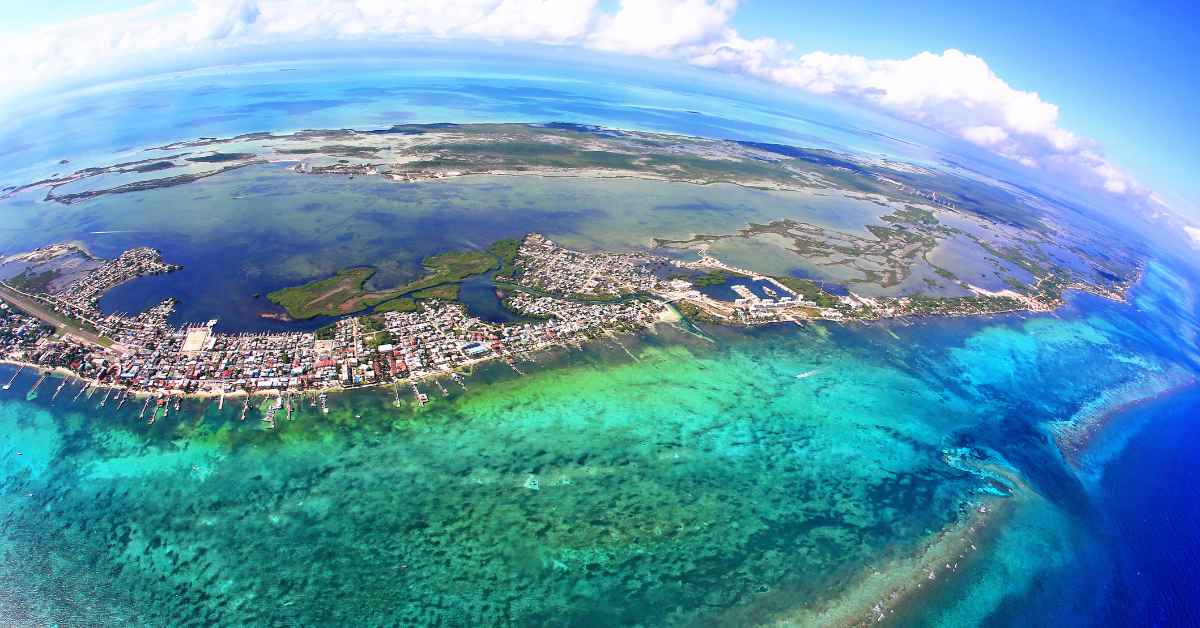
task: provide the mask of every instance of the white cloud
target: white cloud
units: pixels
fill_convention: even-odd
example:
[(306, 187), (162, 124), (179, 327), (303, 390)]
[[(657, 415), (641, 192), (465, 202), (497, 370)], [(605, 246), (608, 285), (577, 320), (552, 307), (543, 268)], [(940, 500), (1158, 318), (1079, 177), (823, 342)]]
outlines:
[(745, 40), (735, 35), (709, 48), (686, 52), (696, 64), (750, 75), (819, 94), (835, 94), (960, 138), (1029, 167), (1038, 167), (1072, 177), (1081, 183), (1148, 204), (1157, 204), (1149, 192), (1105, 158), (1096, 144), (1058, 126), (1058, 106), (1043, 101), (1037, 93), (1017, 90), (998, 77), (981, 58), (952, 49), (939, 54), (924, 52), (907, 59), (874, 60), (856, 56), (816, 52), (795, 56), (789, 47), (769, 39)]
[(107, 68), (240, 46), (336, 39), (399, 40), (418, 38), (467, 38), (580, 46), (606, 51), (679, 60), (699, 66), (741, 74), (793, 88), (847, 99), (959, 138), (1028, 167), (1041, 168), (1147, 206), (1158, 204), (1151, 193), (1106, 159), (1097, 144), (1059, 127), (1059, 108), (1032, 92), (1015, 89), (995, 74), (982, 58), (951, 49), (940, 53), (923, 52), (907, 59), (875, 59), (816, 51), (798, 55), (793, 45), (768, 38), (747, 39), (729, 26), (737, 0), (622, 0), (615, 13), (598, 9), (596, 0), (207, 0), (158, 0), (142, 7), (63, 24), (10, 40), (0, 53), (5, 69), (9, 96), (42, 87), (51, 82), (76, 80)]
[(673, 56), (679, 48), (710, 44), (724, 36), (725, 26), (736, 8), (736, 0), (623, 0), (617, 13), (612, 16), (603, 16), (599, 21), (599, 28), (586, 39), (587, 45), (598, 49), (623, 53), (657, 56)]
[(1189, 225), (1184, 225), (1183, 229), (1187, 235), (1191, 238), (1193, 246), (1200, 249), (1200, 228)]

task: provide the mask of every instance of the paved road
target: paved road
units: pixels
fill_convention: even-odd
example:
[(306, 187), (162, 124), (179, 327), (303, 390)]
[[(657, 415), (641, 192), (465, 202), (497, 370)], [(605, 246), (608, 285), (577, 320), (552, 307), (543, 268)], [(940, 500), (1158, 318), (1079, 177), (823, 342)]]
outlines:
[(111, 344), (106, 338), (103, 342), (100, 335), (82, 328), (78, 325), (67, 320), (61, 315), (35, 300), (20, 294), (3, 286), (0, 286), (0, 297), (19, 309), (55, 327), (60, 332), (92, 344), (103, 346)]

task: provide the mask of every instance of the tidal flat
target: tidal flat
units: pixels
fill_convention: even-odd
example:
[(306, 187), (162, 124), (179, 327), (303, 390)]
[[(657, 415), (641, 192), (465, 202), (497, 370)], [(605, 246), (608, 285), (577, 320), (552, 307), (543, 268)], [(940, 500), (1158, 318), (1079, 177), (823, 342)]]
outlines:
[[(97, 198), (69, 206), (42, 203), (24, 196), (0, 201), (0, 218), (13, 227), (0, 233), (0, 250), (16, 252), (59, 241), (81, 240), (100, 257), (112, 257), (133, 246), (153, 246), (184, 269), (169, 276), (145, 278), (113, 289), (100, 302), (102, 311), (138, 312), (170, 296), (179, 300), (173, 324), (218, 318), (224, 330), (297, 329), (296, 325), (261, 319), (259, 314), (274, 307), (263, 297), (275, 290), (330, 276), (350, 266), (371, 266), (377, 270), (365, 287), (373, 290), (397, 287), (422, 276), (421, 259), (448, 251), (482, 249), (493, 242), (538, 231), (569, 247), (592, 251), (647, 250), (655, 237), (685, 239), (708, 229), (731, 233), (751, 222), (798, 215), (828, 226), (869, 222), (888, 210), (850, 197), (755, 190), (729, 185), (706, 186), (643, 180), (534, 177), (464, 177), (455, 180), (405, 184), (375, 178), (299, 175), (280, 166), (256, 166), (182, 186)], [(312, 328), (329, 322), (314, 318)], [(793, 254), (793, 267), (803, 260)]]

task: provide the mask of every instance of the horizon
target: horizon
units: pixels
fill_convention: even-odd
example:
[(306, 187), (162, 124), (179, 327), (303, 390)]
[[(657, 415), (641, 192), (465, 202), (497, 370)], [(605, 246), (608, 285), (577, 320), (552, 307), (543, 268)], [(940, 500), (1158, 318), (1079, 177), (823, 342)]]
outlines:
[[(817, 7), (801, 16), (785, 3), (682, 0), (559, 3), (551, 8), (536, 2), (458, 2), (459, 20), (434, 26), (422, 5), (401, 5), (374, 16), (378, 24), (363, 23), (365, 13), (376, 9), (350, 2), (331, 5), (288, 3), (286, 11), (271, 0), (203, 3), (128, 1), (98, 11), (92, 4), (76, 2), (17, 10), (7, 29), (17, 40), (8, 53), (10, 67), (33, 68), (15, 77), (9, 99), (25, 93), (34, 99), (122, 79), (145, 78), (186, 70), (278, 60), (321, 59), (328, 50), (404, 48), (426, 42), (461, 46), (505, 44), (551, 52), (568, 49), (576, 62), (629, 63), (650, 60), (652, 70), (698, 68), (713, 75), (746, 77), (779, 93), (801, 93), (912, 122), (965, 141), (1026, 167), (1070, 178), (1080, 189), (1104, 191), (1117, 202), (1153, 215), (1164, 208), (1200, 228), (1200, 183), (1184, 175), (1200, 167), (1200, 153), (1184, 140), (1199, 123), (1185, 113), (1200, 77), (1182, 67), (1176, 48), (1200, 50), (1200, 43), (1186, 38), (1146, 45), (1135, 69), (1126, 64), (1116, 76), (1139, 95), (1126, 101), (1110, 98), (1095, 67), (1121, 53), (1111, 45), (1097, 49), (1089, 39), (1049, 38), (1057, 61), (1048, 65), (1002, 33), (1021, 30), (1023, 22), (1044, 35), (1073, 18), (1108, 25), (1104, 32), (1115, 42), (1164, 24), (1163, 13), (1195, 12), (1181, 3), (1161, 6), (1116, 21), (1099, 19), (1112, 13), (1129, 14), (1127, 3), (1109, 3), (1105, 9), (1036, 11), (1024, 4), (997, 11), (1013, 16), (1014, 23), (988, 37), (972, 37), (977, 9), (941, 4), (905, 9), (914, 28), (886, 28), (896, 13), (876, 7), (855, 19), (862, 32), (853, 36), (841, 14)], [(1167, 133), (1136, 111), (1147, 107), (1186, 127)], [(668, 17), (674, 26), (666, 32), (643, 32), (639, 24)], [(150, 22), (163, 32), (144, 41), (133, 29)], [(112, 52), (93, 54), (104, 41), (121, 42)], [(916, 72), (941, 74), (935, 83), (917, 79)], [(1163, 74), (1156, 90), (1145, 89), (1146, 81)]]

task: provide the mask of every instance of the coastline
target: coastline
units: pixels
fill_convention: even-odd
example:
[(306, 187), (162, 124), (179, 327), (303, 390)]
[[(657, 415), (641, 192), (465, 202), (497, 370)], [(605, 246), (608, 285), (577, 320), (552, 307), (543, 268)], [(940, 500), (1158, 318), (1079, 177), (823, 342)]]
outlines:
[[(878, 314), (870, 318), (850, 318), (821, 316), (753, 321), (719, 321), (715, 324), (750, 328), (820, 321), (845, 325), (852, 323), (867, 323), (911, 319), (934, 319), (1031, 314), (1052, 314), (1065, 305), (1065, 300), (1061, 300), (1051, 308), (1025, 307), (995, 311), (967, 312)], [(247, 395), (276, 396), (289, 391), (276, 388), (248, 390), (240, 388), (228, 391), (204, 390), (185, 391), (178, 389), (134, 389), (122, 384), (109, 382), (103, 383), (62, 367), (48, 367), (37, 363), (2, 357), (0, 363), (52, 372), (97, 386), (104, 386), (126, 391), (136, 398), (162, 396), (203, 399), (223, 396), (238, 397)], [(337, 386), (304, 389), (298, 392), (331, 393), (368, 388), (378, 388), (409, 383), (414, 384), (445, 377), (476, 365), (510, 358), (499, 354), (491, 354), (465, 361), (453, 370), (427, 375), (413, 379), (409, 377), (354, 386)], [(652, 333), (657, 324), (679, 325), (685, 322), (694, 324), (671, 300), (654, 299), (664, 306), (656, 319), (640, 331)], [(1119, 294), (1100, 294), (1084, 290), (1080, 291), (1121, 303), (1128, 303), (1128, 291), (1143, 277), (1140, 272)], [(1069, 449), (1081, 449), (1073, 441), (1082, 438), (1085, 446), (1088, 435), (1074, 436), (1054, 434), (1056, 439), (1065, 438), (1059, 445), (1065, 453)], [(573, 345), (562, 342), (542, 347), (542, 352), (559, 346), (569, 350)], [(56, 324), (36, 314), (30, 313), (50, 324)], [(607, 334), (632, 332), (614, 332), (610, 330)], [(584, 344), (596, 339), (584, 340)]]
[[(490, 354), (485, 356), (466, 360), (453, 369), (416, 377), (407, 377), (352, 386), (315, 387), (298, 390), (275, 388), (263, 388), (251, 390), (240, 388), (228, 391), (206, 389), (190, 391), (175, 389), (152, 389), (132, 388), (121, 383), (105, 382), (81, 376), (76, 372), (60, 366), (53, 367), (0, 356), (0, 365), (25, 368), (56, 375), (92, 386), (102, 387), (127, 392), (132, 398), (163, 397), (186, 399), (210, 399), (222, 397), (238, 398), (243, 397), (275, 397), (286, 393), (317, 394), (337, 394), (356, 390), (379, 389), (404, 385), (412, 385), (450, 378), (480, 365), (509, 360), (509, 356)], [(684, 319), (668, 305), (659, 315), (655, 323), (640, 331), (655, 334), (655, 327), (661, 323), (676, 325)], [(557, 350), (577, 350), (582, 346), (562, 342), (544, 346), (536, 350), (533, 355)], [(633, 332), (617, 332), (609, 330), (605, 335), (611, 339), (621, 335), (638, 335)], [(638, 359), (622, 345), (618, 344), (633, 360)], [(526, 374), (513, 367), (518, 376)], [(587, 344), (598, 339), (593, 339), (582, 344)]]
[(1077, 469), (1088, 448), (1102, 434), (1112, 426), (1116, 417), (1134, 408), (1154, 402), (1200, 385), (1200, 379), (1183, 369), (1176, 366), (1159, 386), (1154, 382), (1135, 381), (1108, 391), (1086, 403), (1070, 418), (1051, 424), (1046, 428), (1065, 460)]

